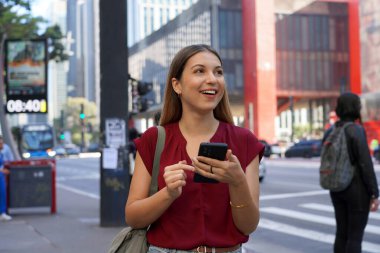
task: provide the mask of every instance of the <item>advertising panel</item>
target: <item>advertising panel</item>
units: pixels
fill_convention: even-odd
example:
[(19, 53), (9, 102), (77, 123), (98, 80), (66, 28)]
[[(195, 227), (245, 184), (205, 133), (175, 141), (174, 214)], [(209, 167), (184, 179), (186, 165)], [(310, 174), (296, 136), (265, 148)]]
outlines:
[(44, 40), (7, 40), (5, 46), (6, 57), (5, 58), (5, 74), (6, 96), (6, 113), (47, 113), (47, 65), (48, 61), (47, 52), (47, 42)]
[(361, 26), (360, 28), (361, 50), (361, 65), (362, 87), (362, 92), (365, 93), (380, 92), (380, 23), (380, 4), (379, 0), (360, 0), (360, 22)]

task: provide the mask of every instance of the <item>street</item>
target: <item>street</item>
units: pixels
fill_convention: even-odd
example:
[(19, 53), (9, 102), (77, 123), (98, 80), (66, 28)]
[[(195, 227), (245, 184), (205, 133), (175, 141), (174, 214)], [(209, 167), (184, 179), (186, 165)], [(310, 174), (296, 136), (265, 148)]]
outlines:
[[(261, 184), (260, 205), (261, 217), (259, 227), (250, 237), (249, 241), (244, 245), (244, 253), (265, 253), (270, 252), (293, 253), (321, 253), (332, 252), (335, 229), (335, 222), (334, 215), (328, 192), (320, 188), (318, 174), (318, 158), (311, 159), (266, 159), (267, 169), (267, 175)], [(99, 199), (99, 158), (85, 158), (77, 159), (57, 159), (57, 187), (66, 189), (91, 198)], [(376, 253), (380, 252), (380, 212), (370, 214), (363, 243), (363, 252)], [(376, 164), (376, 171), (379, 182), (380, 176), (380, 167)]]

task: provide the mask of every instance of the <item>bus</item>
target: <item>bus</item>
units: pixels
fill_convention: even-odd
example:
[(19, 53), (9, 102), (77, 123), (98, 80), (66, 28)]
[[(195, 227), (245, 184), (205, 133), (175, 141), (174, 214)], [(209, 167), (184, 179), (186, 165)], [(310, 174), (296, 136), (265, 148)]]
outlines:
[(55, 137), (53, 127), (48, 124), (30, 124), (24, 125), (21, 129), (20, 148), (21, 154), (24, 159), (43, 158), (53, 158), (55, 155), (54, 147), (55, 145)]

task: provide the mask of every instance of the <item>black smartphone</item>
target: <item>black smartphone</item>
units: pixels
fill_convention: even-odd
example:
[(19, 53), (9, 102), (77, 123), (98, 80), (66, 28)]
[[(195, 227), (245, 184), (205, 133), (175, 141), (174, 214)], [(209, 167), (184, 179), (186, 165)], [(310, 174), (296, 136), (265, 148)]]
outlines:
[[(200, 145), (198, 153), (198, 156), (203, 156), (215, 159), (221, 160), (221, 161), (225, 160), (226, 155), (228, 147), (229, 146), (225, 143), (216, 143), (204, 142), (200, 144)], [(201, 183), (218, 183), (218, 181), (210, 178), (205, 177), (195, 172), (194, 177), (194, 182)]]

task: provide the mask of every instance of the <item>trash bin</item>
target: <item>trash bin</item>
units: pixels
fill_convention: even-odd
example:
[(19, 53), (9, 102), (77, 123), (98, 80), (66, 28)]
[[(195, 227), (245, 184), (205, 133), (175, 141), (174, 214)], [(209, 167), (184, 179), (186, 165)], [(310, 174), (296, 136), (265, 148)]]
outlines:
[(47, 160), (29, 160), (15, 161), (6, 165), (10, 172), (8, 176), (8, 208), (23, 208), (46, 207), (50, 207), (51, 214), (56, 212), (55, 179), (55, 160)]

